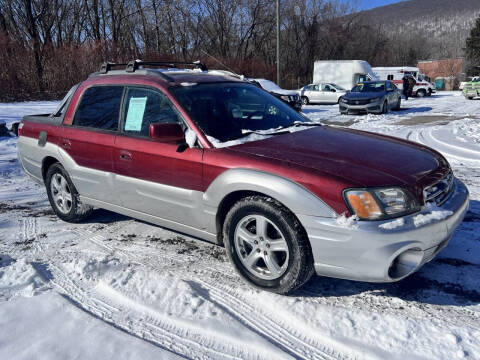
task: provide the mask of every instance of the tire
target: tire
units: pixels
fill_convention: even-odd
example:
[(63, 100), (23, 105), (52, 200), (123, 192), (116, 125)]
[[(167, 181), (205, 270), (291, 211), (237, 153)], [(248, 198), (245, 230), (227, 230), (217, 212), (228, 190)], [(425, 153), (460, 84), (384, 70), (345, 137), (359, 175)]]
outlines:
[(473, 97), (466, 97), (467, 100), (473, 100)]
[(389, 109), (388, 105), (388, 101), (385, 100), (382, 106), (382, 109), (381, 114), (388, 114)]
[(78, 193), (65, 169), (58, 163), (54, 163), (48, 168), (45, 181), (47, 193), (52, 209), (59, 218), (67, 222), (77, 223), (86, 219), (91, 213), (93, 209), (91, 206), (81, 203), (79, 199)]
[(397, 111), (401, 109), (401, 97), (399, 97), (399, 98), (396, 105), (396, 106), (392, 109)]
[[(314, 271), (312, 250), (306, 233), (296, 217), (289, 210), (273, 199), (262, 196), (250, 196), (239, 201), (231, 208), (226, 217), (223, 229), (223, 236), (228, 256), (234, 267), (241, 277), (254, 286), (264, 290), (287, 295), (297, 289), (309, 280)], [(264, 224), (263, 230), (257, 231), (258, 224)]]
[(423, 89), (421, 89), (417, 91), (416, 96), (422, 98), (426, 96), (426, 91)]
[(427, 95), (429, 98), (432, 94), (432, 90), (430, 88), (427, 93)]
[(310, 102), (309, 101), (308, 97), (304, 96), (302, 96), (301, 101), (302, 99), (302, 104), (305, 105), (309, 105)]

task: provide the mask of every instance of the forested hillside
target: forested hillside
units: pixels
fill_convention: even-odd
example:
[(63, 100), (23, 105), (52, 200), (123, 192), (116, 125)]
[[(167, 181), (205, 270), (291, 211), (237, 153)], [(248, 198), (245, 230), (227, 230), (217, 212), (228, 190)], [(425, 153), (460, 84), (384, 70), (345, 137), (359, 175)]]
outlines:
[(407, 41), (416, 47), (423, 43), (424, 49), (419, 51), (423, 58), (442, 58), (463, 56), (463, 50), (465, 46), (465, 41), (476, 19), (480, 14), (480, 0), (408, 0), (386, 6), (380, 7), (360, 13), (369, 22), (381, 23), (387, 35), (397, 41)]

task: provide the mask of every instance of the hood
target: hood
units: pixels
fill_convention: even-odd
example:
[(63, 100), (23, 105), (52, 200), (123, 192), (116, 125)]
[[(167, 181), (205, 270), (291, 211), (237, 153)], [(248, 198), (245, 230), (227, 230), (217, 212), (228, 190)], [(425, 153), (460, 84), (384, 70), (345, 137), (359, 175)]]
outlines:
[(323, 126), (274, 137), (231, 147), (232, 150), (243, 152), (269, 159), (274, 159), (296, 165), (300, 167), (313, 169), (318, 173), (322, 173), (345, 180), (353, 187), (403, 186), (408, 188), (420, 198), (424, 187), (442, 178), (449, 170), (449, 164), (438, 152), (426, 147), (412, 142), (382, 135), (349, 129), (345, 129)]
[(292, 90), (278, 89), (275, 89), (271, 90), (266, 90), (272, 93), (275, 93), (281, 95), (296, 95), (298, 94), (296, 90)]
[(385, 96), (385, 92), (381, 91), (383, 92), (350, 92), (346, 93), (343, 97), (347, 99), (352, 99), (356, 100), (365, 99), (371, 99), (380, 97)]

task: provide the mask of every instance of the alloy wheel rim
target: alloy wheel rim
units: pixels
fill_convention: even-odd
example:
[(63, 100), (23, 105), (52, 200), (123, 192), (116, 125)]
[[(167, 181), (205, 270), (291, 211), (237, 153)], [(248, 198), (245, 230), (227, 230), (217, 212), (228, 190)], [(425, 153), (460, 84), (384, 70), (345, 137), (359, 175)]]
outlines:
[(71, 211), (73, 203), (72, 202), (72, 194), (69, 186), (67, 181), (63, 175), (56, 173), (52, 177), (50, 184), (51, 191), (53, 200), (58, 211), (64, 214), (68, 214)]
[(276, 225), (272, 221), (261, 215), (250, 215), (241, 219), (237, 224), (234, 235), (235, 250), (243, 266), (252, 274), (264, 280), (274, 280), (280, 278), (285, 272), (288, 266), (289, 258), (289, 248), (284, 236)]

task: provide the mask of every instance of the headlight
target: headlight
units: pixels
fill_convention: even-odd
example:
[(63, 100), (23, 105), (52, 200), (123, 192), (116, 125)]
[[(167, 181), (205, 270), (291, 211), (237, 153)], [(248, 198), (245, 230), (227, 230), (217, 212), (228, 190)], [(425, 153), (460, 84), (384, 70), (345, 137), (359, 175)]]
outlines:
[(340, 102), (344, 103), (348, 103), (348, 100), (343, 98), (342, 99), (341, 97)]
[(370, 103), (372, 103), (381, 101), (382, 97), (376, 97), (378, 98), (370, 99)]
[(352, 189), (344, 191), (344, 197), (349, 209), (361, 219), (368, 220), (377, 220), (381, 219), (392, 218), (419, 210), (419, 206), (416, 200), (405, 190), (398, 188), (381, 188), (379, 189)]

